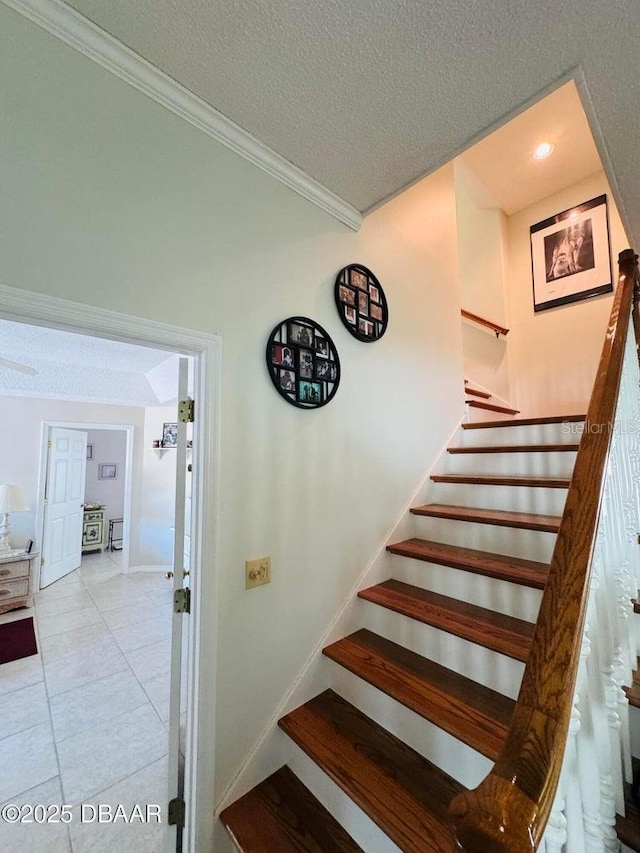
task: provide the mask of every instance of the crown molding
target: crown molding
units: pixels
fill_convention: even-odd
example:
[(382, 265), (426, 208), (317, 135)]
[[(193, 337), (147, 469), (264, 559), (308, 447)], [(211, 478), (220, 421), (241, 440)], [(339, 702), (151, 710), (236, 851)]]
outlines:
[(358, 210), (271, 149), (207, 103), (73, 9), (59, 0), (0, 0), (6, 5), (103, 67), (209, 136), (250, 162), (349, 227), (357, 231), (362, 224), (363, 216)]

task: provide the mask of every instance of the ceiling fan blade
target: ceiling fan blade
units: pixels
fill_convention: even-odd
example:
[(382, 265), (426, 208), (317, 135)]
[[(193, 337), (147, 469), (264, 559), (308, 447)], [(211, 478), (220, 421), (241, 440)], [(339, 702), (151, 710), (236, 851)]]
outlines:
[(37, 370), (29, 366), (19, 363), (14, 362), (0, 357), (0, 367), (5, 367), (9, 369), (29, 375), (34, 376), (38, 374)]

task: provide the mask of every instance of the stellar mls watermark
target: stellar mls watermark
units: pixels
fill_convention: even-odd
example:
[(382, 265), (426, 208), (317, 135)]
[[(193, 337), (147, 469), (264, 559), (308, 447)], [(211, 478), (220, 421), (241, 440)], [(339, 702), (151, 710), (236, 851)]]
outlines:
[(616, 428), (620, 434), (634, 435), (640, 433), (640, 421), (634, 420), (622, 420), (616, 425), (613, 421), (601, 422), (574, 422), (562, 421), (562, 435), (598, 435), (608, 433), (613, 433)]

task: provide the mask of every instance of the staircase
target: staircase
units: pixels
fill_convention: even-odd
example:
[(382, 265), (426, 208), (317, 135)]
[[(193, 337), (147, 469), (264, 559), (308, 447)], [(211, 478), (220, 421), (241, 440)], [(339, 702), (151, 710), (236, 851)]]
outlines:
[(456, 795), (481, 783), (504, 745), (517, 696), (576, 455), (583, 416), (573, 416), (463, 424), (461, 444), (448, 449), (443, 473), (432, 476), (434, 502), (411, 508), (415, 537), (388, 546), (392, 578), (358, 593), (359, 630), (324, 648), (330, 688), (282, 718), (278, 724), (287, 737), (288, 764), (222, 812), (221, 817), (239, 850), (278, 853), (290, 851), (409, 851), (419, 853), (454, 850), (448, 806)]
[(505, 402), (497, 398), (491, 393), (483, 389), (473, 387), (472, 383), (468, 380), (464, 380), (465, 403), (472, 410), (484, 410), (479, 414), (484, 414), (484, 412), (494, 412), (503, 415), (516, 415), (520, 412), (505, 404)]

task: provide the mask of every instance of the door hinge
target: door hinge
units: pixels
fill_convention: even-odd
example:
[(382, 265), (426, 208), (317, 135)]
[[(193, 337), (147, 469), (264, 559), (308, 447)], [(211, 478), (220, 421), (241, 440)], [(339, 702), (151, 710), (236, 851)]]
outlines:
[(50, 449), (52, 448), (52, 442), (53, 441), (49, 440), (47, 442), (47, 448)]
[(195, 401), (189, 398), (179, 401), (178, 412), (178, 418), (180, 423), (194, 423), (194, 415)]
[(40, 564), (42, 568), (45, 564), (45, 560), (44, 557), (41, 557)]
[(185, 802), (181, 797), (176, 797), (169, 802), (168, 807), (168, 824), (183, 827), (185, 826)]
[(191, 595), (191, 590), (187, 588), (179, 589), (174, 591), (174, 613), (190, 613)]

